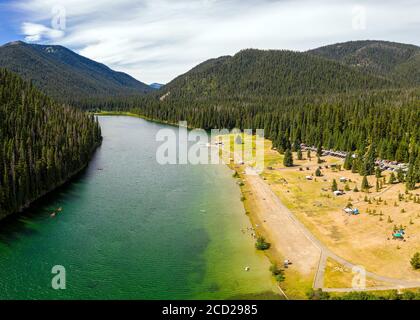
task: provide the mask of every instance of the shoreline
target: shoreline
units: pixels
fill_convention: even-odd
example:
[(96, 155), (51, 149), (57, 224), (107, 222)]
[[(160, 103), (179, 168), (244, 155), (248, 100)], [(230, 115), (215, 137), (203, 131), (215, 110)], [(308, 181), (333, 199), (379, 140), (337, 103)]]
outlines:
[[(275, 193), (266, 179), (257, 175), (257, 179), (253, 179), (255, 175), (247, 173), (247, 166), (243, 164), (239, 165), (232, 163), (225, 163), (232, 171), (238, 173), (234, 177), (239, 186), (244, 210), (256, 234), (263, 236), (272, 244), (271, 248), (263, 252), (268, 259), (270, 263), (275, 263), (283, 270), (283, 261), (290, 260), (293, 264), (288, 268), (284, 268), (286, 280), (278, 284), (279, 291), (288, 299), (308, 299), (307, 293), (318, 288), (324, 288), (318, 284), (323, 282), (325, 272), (324, 267), (320, 273), (321, 264), (326, 256), (333, 256), (349, 265), (353, 264), (332, 253), (305, 225), (280, 199)], [(175, 126), (174, 124), (151, 120), (146, 117), (128, 112), (102, 112), (97, 115), (132, 116), (159, 123)], [(369, 277), (378, 278), (376, 274), (368, 272)], [(309, 262), (309, 268), (305, 269), (305, 262)], [(263, 206), (272, 201), (269, 208)], [(231, 157), (232, 151), (219, 150), (228, 152)], [(253, 192), (261, 194), (254, 197)], [(329, 292), (335, 292), (334, 288), (329, 290)], [(311, 256), (308, 261), (306, 255)], [(259, 188), (266, 191), (258, 191)], [(317, 281), (319, 277), (322, 282)]]
[[(176, 124), (167, 122), (153, 119), (150, 119), (147, 117), (129, 112), (113, 111), (102, 111), (93, 113), (98, 116), (125, 116), (138, 118), (157, 123), (162, 124), (173, 126), (179, 126)], [(262, 225), (258, 219), (255, 214), (250, 214), (247, 208), (245, 201), (242, 201), (242, 204), (245, 214), (248, 218), (250, 222), (255, 231), (257, 225)], [(267, 259), (270, 265), (274, 263), (280, 265), (283, 260), (274, 254), (266, 251), (262, 252)], [(273, 292), (273, 293), (285, 298), (287, 300), (289, 300), (289, 296), (285, 292), (283, 287), (278, 283), (276, 283), (277, 287), (280, 291), (277, 293)], [(225, 165), (230, 169), (232, 173), (236, 172), (235, 168), (230, 164), (226, 163)], [(245, 197), (244, 192), (242, 186), (238, 185), (241, 197)], [(239, 180), (232, 177), (231, 178), (236, 182)], [(193, 128), (188, 126), (188, 129), (195, 129)], [(299, 298), (303, 299), (305, 297), (301, 296)], [(267, 274), (271, 271), (266, 270)], [(269, 236), (265, 237), (270, 240)], [(266, 236), (267, 231), (264, 235)]]
[[(256, 201), (256, 198), (253, 202), (246, 198), (247, 194), (244, 190), (245, 185), (243, 186), (238, 185), (241, 197), (245, 199), (242, 204), (244, 211), (254, 229), (255, 230), (259, 229), (258, 233), (266, 238), (269, 242), (273, 244), (270, 249), (262, 252), (268, 260), (270, 265), (275, 264), (282, 266), (284, 259), (284, 255), (277, 244), (272, 240), (273, 236), (269, 229), (265, 227), (257, 227), (265, 225), (258, 213), (254, 212), (256, 210), (250, 209)], [(292, 285), (297, 282), (302, 285), (300, 280), (301, 276), (300, 274), (293, 270), (287, 270), (285, 283), (276, 283), (279, 290), (278, 294), (287, 300), (292, 299), (306, 299), (305, 293), (302, 294), (302, 291), (297, 292), (294, 290), (289, 290), (292, 292), (288, 297), (287, 293)], [(179, 126), (176, 124), (167, 122), (148, 118), (139, 114), (135, 114), (130, 112), (114, 111), (103, 111), (94, 113), (96, 116), (125, 116), (138, 118), (157, 123), (173, 126)], [(252, 184), (244, 178), (244, 174), (240, 173), (236, 170), (235, 165), (231, 163), (224, 164), (233, 172), (238, 172), (240, 179), (232, 178), (236, 181), (240, 180), (242, 181), (246, 181), (248, 187)], [(305, 277), (303, 285), (307, 290), (312, 287), (313, 280), (314, 276), (309, 281), (311, 287), (307, 287), (308, 281)], [(271, 273), (268, 269), (266, 272)]]
[(73, 172), (65, 179), (56, 184), (47, 190), (45, 190), (36, 197), (24, 205), (19, 208), (19, 210), (9, 213), (4, 216), (0, 217), (0, 223), (10, 218), (12, 218), (22, 213), (27, 210), (37, 202), (42, 200), (43, 198), (69, 183), (79, 174), (88, 167), (96, 151), (102, 144), (102, 138), (99, 143), (93, 147), (87, 163), (83, 165), (78, 169)]
[[(131, 117), (138, 118), (152, 122), (156, 123), (161, 124), (178, 127), (180, 125), (179, 124), (161, 120), (159, 120), (151, 118), (138, 114), (132, 113), (133, 112), (115, 111), (101, 111), (92, 113), (96, 116), (126, 116)], [(187, 129), (195, 129), (194, 127), (188, 126), (187, 125)]]
[[(294, 224), (287, 222), (288, 218), (283, 214), (279, 214), (279, 210), (283, 210), (288, 208), (273, 208), (272, 206), (278, 204), (271, 202), (269, 193), (261, 197), (261, 193), (267, 192), (267, 189), (263, 190), (257, 181), (261, 177), (257, 176), (248, 175), (243, 172), (243, 165), (236, 165), (231, 163), (226, 165), (234, 172), (238, 172), (238, 176), (235, 180), (243, 182), (243, 184), (239, 186), (245, 211), (257, 235), (262, 236), (271, 244), (271, 247), (263, 252), (271, 264), (275, 264), (280, 268), (285, 270), (285, 281), (277, 284), (280, 291), (286, 299), (299, 300), (307, 299), (306, 292), (312, 288), (313, 283), (320, 259), (320, 254), (306, 238), (299, 234), (301, 232), (295, 228)], [(290, 233), (296, 234), (296, 238), (300, 238), (295, 244), (289, 245), (287, 239)], [(305, 258), (304, 255), (294, 255), (298, 246), (303, 246), (304, 252), (308, 254), (309, 258)], [(283, 269), (283, 263), (285, 259), (291, 260), (293, 264), (287, 269)], [(286, 225), (290, 226), (282, 232), (275, 232), (276, 228), (280, 228)], [(279, 221), (278, 217), (284, 217)]]

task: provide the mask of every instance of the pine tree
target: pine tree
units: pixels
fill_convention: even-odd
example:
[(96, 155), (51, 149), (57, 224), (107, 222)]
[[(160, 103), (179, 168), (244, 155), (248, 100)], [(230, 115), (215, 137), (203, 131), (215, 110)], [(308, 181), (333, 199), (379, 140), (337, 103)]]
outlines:
[(405, 180), (405, 175), (402, 169), (400, 167), (397, 171), (397, 178), (398, 182), (403, 183)]
[(298, 160), (302, 160), (303, 158), (302, 151), (299, 149), (297, 152), (297, 158)]
[(293, 156), (291, 151), (289, 150), (291, 149), (287, 149), (284, 155), (284, 158), (283, 163), (285, 167), (292, 167), (293, 165)]
[(320, 143), (317, 148), (317, 152), (316, 154), (318, 158), (322, 157), (322, 146)]
[(382, 172), (380, 168), (378, 167), (376, 167), (375, 172), (376, 179), (377, 177), (378, 179), (382, 177)]
[(396, 182), (396, 178), (394, 173), (393, 171), (390, 175), (388, 183), (390, 184), (394, 184)]
[(360, 170), (360, 174), (364, 176), (371, 175), (374, 173), (375, 167), (375, 162), (376, 158), (375, 154), (375, 148), (373, 144), (368, 148), (368, 150), (364, 156), (361, 168)]
[(420, 269), (420, 253), (418, 252), (416, 252), (411, 259), (411, 261), (410, 262), (413, 268), (413, 269), (417, 270)]
[(406, 186), (407, 190), (414, 190), (416, 185), (416, 175), (414, 169), (414, 165), (410, 163), (406, 178)]
[(351, 153), (347, 153), (344, 163), (344, 166), (343, 166), (345, 170), (350, 170), (352, 169), (353, 159)]
[(338, 190), (338, 188), (337, 181), (334, 179), (333, 178), (332, 187), (331, 188), (333, 192)]
[(20, 211), (24, 207), (37, 199), (42, 195), (60, 185), (86, 165), (95, 149), (102, 140), (99, 125), (94, 117), (72, 108), (58, 104), (39, 92), (31, 85), (6, 70), (0, 69), (0, 219), (12, 213)]
[(369, 183), (367, 179), (367, 176), (363, 176), (363, 178), (361, 186), (361, 190), (365, 192), (367, 192), (369, 189), (370, 188)]

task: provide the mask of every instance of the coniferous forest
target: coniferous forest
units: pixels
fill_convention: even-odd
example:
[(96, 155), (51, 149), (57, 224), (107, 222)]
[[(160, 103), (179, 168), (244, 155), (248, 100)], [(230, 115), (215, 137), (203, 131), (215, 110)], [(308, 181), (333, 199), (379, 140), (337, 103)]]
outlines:
[[(175, 79), (160, 89), (148, 93), (122, 96), (104, 95), (94, 97), (63, 95), (59, 100), (84, 111), (129, 111), (150, 118), (175, 124), (179, 121), (187, 121), (190, 126), (208, 129), (217, 128), (264, 129), (266, 136), (281, 153), (287, 150), (297, 151), (300, 143), (330, 149), (355, 152), (359, 158), (352, 163), (352, 169), (364, 175), (371, 172), (374, 167), (370, 162), (377, 158), (409, 163), (409, 168), (404, 177), (409, 190), (420, 180), (420, 112), (419, 63), (420, 49), (414, 46), (376, 41), (372, 42), (353, 42), (321, 48), (312, 52), (303, 53), (277, 50), (244, 50), (235, 55), (208, 60)], [(94, 148), (101, 141), (99, 125), (82, 111), (57, 104), (9, 72), (1, 71), (0, 150), (1, 215), (17, 211), (47, 191), (60, 184), (86, 164)], [(47, 88), (56, 85), (51, 78), (46, 84)], [(399, 59), (389, 59), (394, 56), (397, 49)]]
[(93, 117), (73, 108), (57, 104), (17, 76), (4, 69), (0, 69), (0, 219), (11, 213), (19, 211), (44, 194), (65, 182), (69, 178), (86, 166), (93, 152), (101, 141), (101, 131), (98, 123)]
[(137, 114), (175, 124), (179, 121), (187, 121), (190, 126), (207, 129), (216, 128), (265, 129), (265, 135), (281, 153), (289, 149), (296, 151), (300, 143), (330, 149), (353, 152), (359, 155), (353, 168), (361, 174), (367, 173), (363, 167), (367, 160), (373, 161), (377, 158), (409, 163), (410, 167), (405, 177), (409, 190), (420, 180), (420, 89), (417, 84), (396, 81), (394, 76), (386, 77), (305, 53), (293, 53), (286, 51), (271, 51), (243, 50), (233, 57), (223, 57), (206, 61), (185, 74), (180, 76), (161, 89), (146, 96), (128, 97), (121, 99), (85, 100), (81, 106), (88, 109), (117, 110), (130, 111)]

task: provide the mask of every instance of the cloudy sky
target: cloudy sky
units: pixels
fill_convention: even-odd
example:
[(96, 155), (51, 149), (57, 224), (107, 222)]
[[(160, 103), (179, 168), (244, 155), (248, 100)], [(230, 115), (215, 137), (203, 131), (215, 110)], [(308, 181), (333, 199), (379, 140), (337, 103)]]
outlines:
[(126, 72), (146, 83), (156, 82), (165, 83), (204, 60), (223, 55), (231, 55), (244, 48), (304, 50), (331, 43), (362, 39), (381, 39), (420, 45), (420, 0), (316, 0), (117, 0), (16, 0), (12, 1), (0, 0), (0, 43), (19, 39), (34, 43), (51, 44), (61, 44), (87, 57), (106, 64), (116, 70)]

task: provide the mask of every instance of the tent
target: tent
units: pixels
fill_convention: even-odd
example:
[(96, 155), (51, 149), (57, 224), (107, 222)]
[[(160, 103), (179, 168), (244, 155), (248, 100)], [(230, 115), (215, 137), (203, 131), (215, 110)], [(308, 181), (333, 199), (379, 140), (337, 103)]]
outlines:
[(394, 238), (403, 239), (404, 237), (404, 235), (402, 233), (398, 232), (396, 233), (394, 233), (393, 236)]

